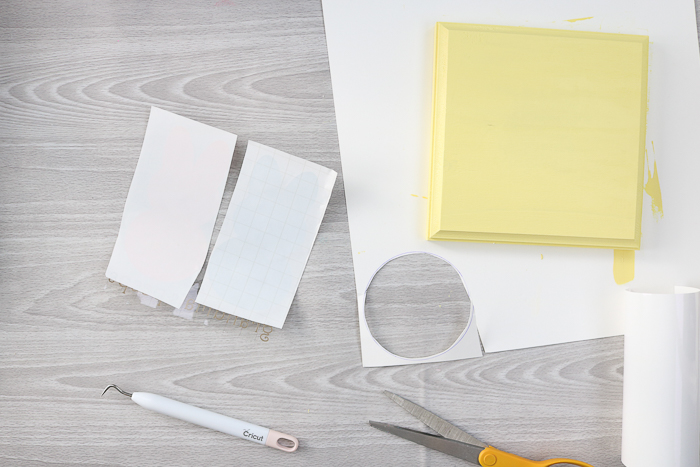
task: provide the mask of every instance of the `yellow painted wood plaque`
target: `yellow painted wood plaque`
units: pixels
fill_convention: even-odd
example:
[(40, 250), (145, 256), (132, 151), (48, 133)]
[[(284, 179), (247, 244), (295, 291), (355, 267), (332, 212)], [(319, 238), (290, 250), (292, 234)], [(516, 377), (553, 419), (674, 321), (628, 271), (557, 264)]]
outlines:
[(429, 239), (580, 246), (638, 250), (640, 243), (647, 98), (648, 36), (437, 22), (434, 82)]

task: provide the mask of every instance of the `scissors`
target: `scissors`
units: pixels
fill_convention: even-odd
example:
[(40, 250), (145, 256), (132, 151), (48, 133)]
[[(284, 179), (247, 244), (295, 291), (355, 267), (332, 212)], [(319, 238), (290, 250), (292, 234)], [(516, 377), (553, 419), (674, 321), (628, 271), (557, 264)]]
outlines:
[(444, 453), (463, 459), (473, 464), (485, 467), (545, 467), (563, 463), (584, 467), (594, 467), (587, 463), (571, 459), (559, 458), (540, 461), (534, 461), (497, 449), (482, 442), (450, 423), (416, 404), (388, 391), (384, 391), (385, 395), (412, 415), (440, 434), (435, 435), (380, 422), (369, 421), (370, 426)]

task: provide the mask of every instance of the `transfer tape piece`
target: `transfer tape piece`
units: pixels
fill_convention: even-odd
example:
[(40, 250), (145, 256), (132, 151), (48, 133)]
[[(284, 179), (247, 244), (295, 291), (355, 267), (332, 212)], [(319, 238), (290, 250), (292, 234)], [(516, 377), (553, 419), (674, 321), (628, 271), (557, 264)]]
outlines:
[(282, 328), (303, 273), (330, 198), (337, 174), (333, 170), (249, 140), (241, 171), (220, 232), (215, 244), (196, 302), (239, 317)]

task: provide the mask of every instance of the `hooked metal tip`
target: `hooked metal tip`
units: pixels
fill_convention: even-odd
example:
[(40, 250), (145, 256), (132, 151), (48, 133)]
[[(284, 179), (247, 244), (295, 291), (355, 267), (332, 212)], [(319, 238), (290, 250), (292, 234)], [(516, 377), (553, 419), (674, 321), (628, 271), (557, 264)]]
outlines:
[(127, 392), (123, 390), (117, 386), (113, 384), (107, 386), (103, 392), (102, 395), (104, 395), (110, 388), (114, 388), (115, 389), (122, 394), (128, 397), (132, 397), (132, 393)]

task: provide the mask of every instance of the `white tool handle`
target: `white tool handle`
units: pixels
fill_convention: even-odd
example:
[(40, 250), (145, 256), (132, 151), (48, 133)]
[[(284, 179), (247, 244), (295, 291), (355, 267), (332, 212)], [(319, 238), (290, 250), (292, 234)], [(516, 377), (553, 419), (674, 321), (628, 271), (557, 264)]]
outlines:
[(185, 421), (261, 444), (288, 452), (293, 452), (298, 448), (299, 442), (295, 437), (219, 414), (154, 394), (145, 392), (134, 392), (131, 397), (134, 402), (147, 409)]

